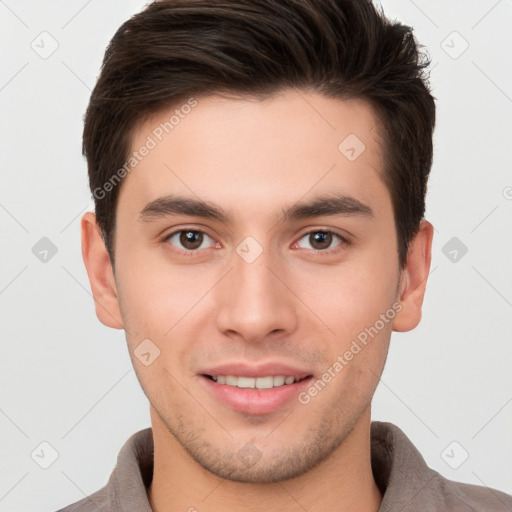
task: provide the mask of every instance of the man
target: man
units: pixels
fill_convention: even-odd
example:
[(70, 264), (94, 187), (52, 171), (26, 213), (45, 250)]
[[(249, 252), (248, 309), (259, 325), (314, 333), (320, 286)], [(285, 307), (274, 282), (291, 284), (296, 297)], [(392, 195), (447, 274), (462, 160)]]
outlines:
[(135, 372), (150, 403), (151, 428), (134, 434), (123, 448), (107, 486), (63, 511), (175, 511), (280, 510), (285, 511), (512, 510), (512, 497), (495, 490), (449, 481), (427, 467), (419, 453), (398, 426), (371, 420), (371, 401), (385, 363), (392, 331), (409, 331), (418, 325), (430, 265), (433, 226), (424, 219), (426, 185), (431, 165), (435, 107), (423, 70), (428, 66), (409, 28), (389, 21), (366, 0), (242, 0), (223, 2), (208, 0), (163, 0), (153, 3), (120, 27), (110, 44), (85, 117), (84, 148), (96, 211), (82, 217), (83, 254), (100, 321), (110, 327), (124, 329)]

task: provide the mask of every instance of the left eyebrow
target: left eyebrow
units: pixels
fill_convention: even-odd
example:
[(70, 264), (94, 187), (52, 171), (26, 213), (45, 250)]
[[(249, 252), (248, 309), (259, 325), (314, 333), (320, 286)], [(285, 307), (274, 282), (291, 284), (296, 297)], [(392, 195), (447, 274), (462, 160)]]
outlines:
[(351, 216), (355, 215), (373, 217), (374, 215), (371, 207), (363, 203), (356, 198), (344, 195), (325, 194), (314, 197), (310, 202), (301, 203), (297, 203), (287, 209), (283, 209), (283, 221), (293, 221), (321, 216), (331, 216), (340, 215)]
[[(333, 216), (337, 215), (352, 216), (361, 216), (374, 217), (373, 212), (371, 208), (354, 197), (332, 194), (318, 195), (306, 202), (298, 202), (287, 208), (282, 208), (282, 218), (280, 222), (289, 222), (321, 216)], [(158, 218), (179, 215), (194, 216), (213, 219), (229, 225), (232, 221), (232, 215), (217, 205), (210, 202), (186, 196), (170, 195), (155, 199), (146, 205), (139, 214), (139, 220), (148, 221)]]

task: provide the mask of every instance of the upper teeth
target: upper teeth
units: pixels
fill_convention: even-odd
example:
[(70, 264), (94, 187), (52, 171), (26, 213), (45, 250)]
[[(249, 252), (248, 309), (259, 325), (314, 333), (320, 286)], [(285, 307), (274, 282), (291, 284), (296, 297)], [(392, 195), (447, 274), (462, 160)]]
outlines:
[(217, 376), (212, 376), (213, 380), (220, 384), (224, 384), (241, 388), (268, 389), (275, 387), (282, 386), (286, 384), (292, 384), (296, 379), (292, 376), (269, 376), (253, 378), (254, 377), (230, 376), (219, 375)]

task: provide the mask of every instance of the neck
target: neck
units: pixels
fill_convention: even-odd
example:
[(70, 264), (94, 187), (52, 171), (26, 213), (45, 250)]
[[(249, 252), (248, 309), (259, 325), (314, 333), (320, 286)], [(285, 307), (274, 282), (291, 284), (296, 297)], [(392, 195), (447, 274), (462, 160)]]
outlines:
[(153, 479), (148, 493), (149, 501), (154, 512), (218, 512), (237, 511), (266, 512), (270, 509), (278, 509), (282, 512), (303, 511), (313, 512), (329, 510), (341, 512), (378, 512), (382, 497), (374, 479), (371, 466), (370, 437), (370, 407), (365, 411), (349, 434), (330, 456), (308, 472), (298, 477), (276, 483), (264, 484), (241, 483), (222, 479), (201, 467), (183, 448), (165, 426), (152, 407), (151, 412), (154, 446), (154, 464)]

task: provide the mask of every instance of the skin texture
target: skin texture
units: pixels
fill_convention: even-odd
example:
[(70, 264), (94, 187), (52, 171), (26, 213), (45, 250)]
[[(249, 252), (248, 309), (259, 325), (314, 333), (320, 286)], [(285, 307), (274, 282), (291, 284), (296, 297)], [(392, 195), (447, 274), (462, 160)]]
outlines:
[[(370, 404), (387, 356), (391, 332), (412, 330), (418, 323), (430, 264), (433, 227), (424, 220), (410, 247), (406, 268), (399, 270), (395, 225), (390, 195), (382, 180), (381, 141), (378, 121), (371, 107), (363, 101), (330, 99), (310, 91), (284, 90), (262, 101), (215, 96), (199, 97), (197, 106), (139, 162), (122, 184), (117, 209), (114, 273), (93, 213), (87, 212), (82, 219), (83, 255), (101, 323), (114, 328), (124, 328), (135, 371), (148, 399), (155, 444), (154, 478), (148, 495), (153, 509), (160, 512), (195, 509), (202, 511), (249, 510), (315, 510), (377, 511), (382, 497), (372, 476), (370, 457)], [(278, 362), (302, 369), (319, 379), (365, 328), (372, 326), (394, 303), (399, 310), (307, 405), (294, 399), (269, 414), (248, 414), (231, 409), (207, 391), (199, 370), (225, 363), (244, 362), (251, 364)], [(348, 195), (369, 206), (374, 214), (324, 216), (281, 223), (283, 209), (323, 192)], [(181, 215), (141, 220), (140, 213), (149, 202), (172, 193), (214, 202), (232, 215), (232, 223)], [(136, 131), (132, 148), (140, 148), (154, 129), (173, 112), (174, 108), (153, 117)], [(337, 147), (349, 134), (356, 134), (366, 147), (352, 162)], [(146, 367), (133, 353), (145, 338), (159, 348), (160, 356)], [(250, 264), (236, 250), (247, 236), (255, 238), (263, 252)], [(182, 228), (206, 233), (195, 245), (168, 235)], [(258, 449), (259, 459), (249, 467), (236, 455), (250, 442)], [(328, 230), (345, 237), (346, 242), (334, 236), (322, 246), (308, 233)]]

